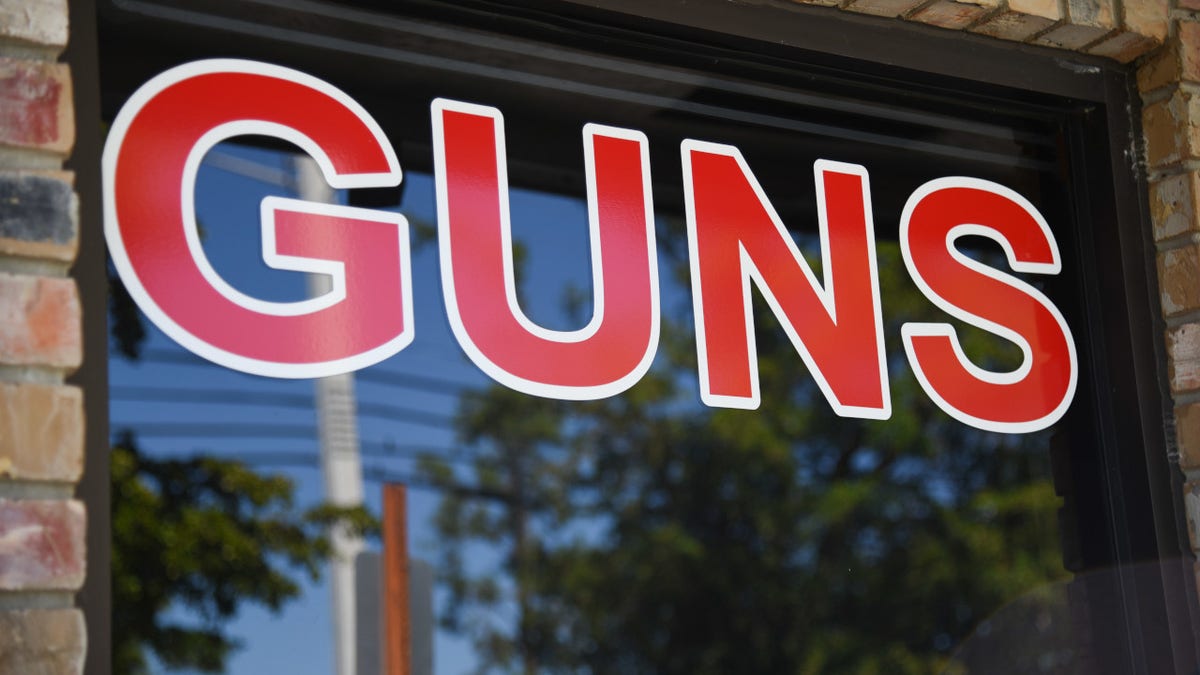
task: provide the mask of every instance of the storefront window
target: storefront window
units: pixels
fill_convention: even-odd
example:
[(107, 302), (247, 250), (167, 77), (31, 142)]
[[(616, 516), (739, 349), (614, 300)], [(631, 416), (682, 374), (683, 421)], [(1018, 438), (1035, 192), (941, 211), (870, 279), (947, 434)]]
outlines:
[[(134, 90), (162, 71), (205, 58), (247, 59), (321, 78), (364, 108), (394, 148), (404, 177), (398, 188), (330, 188), (307, 149), (272, 135), (237, 135), (205, 153), (194, 183), (195, 239), (216, 278), (262, 303), (299, 303), (329, 293), (333, 277), (264, 262), (263, 199), (297, 199), (402, 215), (377, 217), (407, 240), (412, 344), (363, 368), (321, 378), (212, 359), (146, 309), (134, 251), (113, 263), (111, 402), (117, 488), (114, 501), (115, 647), (128, 666), (223, 666), (230, 672), (364, 672), (374, 661), (367, 567), (296, 553), (323, 529), (310, 509), (362, 499), (378, 515), (380, 482), (408, 485), (409, 554), (428, 564), (432, 587), (413, 586), (415, 672), (771, 673), (1099, 673), (1145, 655), (1122, 636), (1130, 601), (1120, 572), (1141, 555), (1113, 511), (1116, 439), (1136, 437), (1137, 421), (1112, 416), (1131, 376), (1111, 337), (1126, 299), (1103, 279), (1103, 243), (1119, 226), (1110, 173), (1083, 160), (1109, 155), (1091, 142), (1106, 129), (1096, 102), (790, 49), (751, 49), (701, 33), (655, 38), (652, 24), (619, 27), (494, 8), (420, 3), (404, 10), (318, 3), (291, 8), (250, 1), (201, 7), (115, 2), (101, 13), (106, 117), (120, 130)], [(395, 278), (354, 286), (353, 258), (344, 262), (346, 304), (363, 293), (391, 313)], [(156, 525), (138, 519), (157, 508), (181, 517), (168, 530), (197, 537), (189, 542), (153, 541)], [(378, 545), (335, 528), (334, 555), (376, 549)], [(154, 625), (135, 612), (153, 591), (165, 598)], [(154, 545), (215, 560), (153, 561)], [(1137, 590), (1144, 616), (1161, 611), (1161, 595)], [(197, 642), (153, 641), (169, 623)], [(240, 579), (215, 596), (204, 573)], [(641, 231), (612, 225), (650, 214)], [(297, 251), (329, 242), (296, 235)], [(497, 262), (511, 260), (511, 294)], [(512, 251), (498, 249), (508, 217)]]

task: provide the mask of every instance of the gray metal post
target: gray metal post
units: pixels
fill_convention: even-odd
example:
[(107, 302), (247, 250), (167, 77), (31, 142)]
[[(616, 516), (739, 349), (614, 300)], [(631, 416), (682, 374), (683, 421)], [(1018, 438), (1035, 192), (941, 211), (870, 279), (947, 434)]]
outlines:
[[(315, 383), (315, 394), (321, 461), (327, 501), (336, 506), (360, 506), (363, 502), (363, 484), (357, 423), (354, 379), (351, 373), (317, 379)], [(343, 529), (335, 529), (332, 534), (333, 558), (330, 564), (336, 675), (359, 675), (356, 666), (355, 557), (365, 548), (362, 539)], [(314, 161), (306, 156), (297, 156), (295, 162), (297, 194), (306, 201), (329, 203), (333, 201), (334, 193)], [(310, 275), (309, 292), (314, 296), (328, 292), (330, 285), (329, 277)]]

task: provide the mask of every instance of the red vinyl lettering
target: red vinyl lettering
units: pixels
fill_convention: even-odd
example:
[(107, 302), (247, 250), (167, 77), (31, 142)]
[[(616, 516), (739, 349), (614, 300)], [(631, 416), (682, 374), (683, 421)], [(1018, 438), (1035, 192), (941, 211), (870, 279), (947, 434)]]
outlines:
[(936, 305), (954, 317), (1015, 343), (1023, 351), (1023, 363), (1012, 372), (995, 372), (979, 368), (966, 357), (952, 325), (941, 323), (906, 323), (901, 330), (908, 358), (922, 387), (937, 405), (956, 419), (978, 428), (999, 432), (1026, 433), (1048, 427), (1063, 415), (1073, 396), (1077, 379), (1077, 357), (1071, 333), (1061, 313), (1041, 292), (1021, 280), (967, 257), (955, 248), (955, 240), (968, 234), (991, 238), (1001, 245), (1014, 272), (1057, 275), (1061, 269), (1058, 247), (1045, 219), (1026, 199), (1006, 187), (981, 179), (954, 177), (931, 181), (914, 192), (903, 211), (900, 232), (902, 252), (908, 271), (922, 292)]
[[(272, 268), (329, 276), (331, 291), (299, 302), (274, 302), (248, 296), (229, 285), (211, 266), (200, 243), (194, 207), (196, 176), (204, 154), (224, 139), (262, 134), (291, 142), (313, 157), (331, 187), (343, 188), (395, 186), (402, 179), (395, 153), (376, 121), (345, 93), (320, 80), (284, 67), (222, 58), (178, 66), (152, 79), (131, 97), (113, 123), (103, 155), (106, 237), (118, 272), (137, 304), (167, 335), (202, 357), (239, 371), (284, 378), (317, 377), (364, 368), (400, 351), (414, 339), (408, 222), (399, 214), (275, 197), (263, 199), (260, 216), (264, 262)], [(648, 371), (660, 340), (659, 285), (647, 138), (639, 131), (587, 123), (583, 136), (594, 302), (594, 317), (579, 331), (555, 331), (536, 325), (517, 305), (503, 118), (497, 109), (439, 98), (431, 106), (442, 284), (451, 327), (467, 355), (494, 380), (524, 393), (569, 400), (599, 399), (626, 391)], [(819, 282), (736, 147), (685, 139), (681, 151), (701, 397), (709, 406), (754, 409), (761, 401), (750, 293), (757, 287), (837, 415), (886, 420), (891, 412), (868, 172), (864, 167), (821, 159), (813, 166), (823, 274)], [(1062, 267), (1055, 239), (1042, 215), (1021, 194), (975, 177), (931, 180), (911, 195), (901, 217), (900, 242), (905, 266), (922, 293), (947, 314), (1019, 346), (1023, 363), (1009, 373), (984, 369), (968, 359), (951, 324), (907, 322), (901, 329), (906, 355), (922, 388), (941, 409), (966, 424), (990, 431), (1024, 433), (1045, 428), (1062, 418), (1075, 392), (1079, 368), (1073, 338), (1061, 313), (1042, 292), (1020, 279), (967, 256), (955, 246), (960, 237), (981, 235), (1000, 244), (1014, 273), (1058, 275)]]
[(886, 420), (891, 412), (884, 348), (868, 176), (862, 166), (819, 160), (814, 166), (824, 277), (822, 288), (736, 147), (686, 140), (682, 148), (693, 295), (702, 400), (710, 406), (753, 409), (761, 404), (750, 298), (751, 281), (758, 287), (835, 411), (842, 416)]

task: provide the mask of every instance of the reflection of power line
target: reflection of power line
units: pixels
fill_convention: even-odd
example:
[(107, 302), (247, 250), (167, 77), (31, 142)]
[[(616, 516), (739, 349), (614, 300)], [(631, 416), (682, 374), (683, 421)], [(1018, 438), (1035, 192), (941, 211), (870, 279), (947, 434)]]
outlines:
[(165, 349), (147, 349), (140, 353), (138, 362), (211, 367), (216, 369), (215, 365), (188, 352)]
[(421, 411), (414, 409), (386, 404), (372, 403), (366, 403), (359, 401), (357, 409), (359, 415), (383, 420), (404, 422), (444, 429), (453, 425), (454, 421), (452, 416)]
[(513, 501), (514, 497), (511, 493), (498, 489), (458, 484), (450, 481), (434, 480), (419, 476), (373, 467), (365, 467), (363, 473), (364, 479), (369, 481), (389, 484), (400, 483), (413, 487), (445, 492), (464, 497), (508, 503)]
[(290, 466), (320, 468), (319, 456), (313, 452), (293, 451), (252, 451), (249, 452), (206, 453), (207, 456), (226, 461), (232, 461), (254, 466), (270, 466), (285, 467)]
[[(209, 389), (186, 389), (171, 387), (142, 387), (114, 386), (109, 390), (112, 400), (128, 402), (181, 403), (211, 404), (215, 405), (234, 404), (311, 410), (314, 406), (314, 397), (304, 394), (293, 394), (273, 392), (251, 392), (243, 390)], [(444, 428), (453, 425), (453, 418), (449, 415), (424, 411), (414, 408), (385, 404), (360, 402), (356, 409), (360, 416), (389, 421), (403, 422), (438, 428)]]
[[(415, 460), (432, 459), (454, 463), (472, 463), (477, 457), (468, 450), (457, 448), (421, 446), (398, 446), (378, 442), (361, 444), (361, 456), (379, 459)], [(246, 460), (253, 458), (279, 458), (285, 460), (294, 456), (314, 459), (319, 457), (311, 451), (299, 450), (264, 450), (240, 451), (227, 448), (219, 449), (202, 447), (187, 452), (188, 457), (205, 455), (223, 459)]]
[(133, 431), (138, 437), (209, 438), (316, 438), (316, 427), (309, 425), (277, 425), (257, 423), (193, 423), (163, 422), (149, 423), (127, 422), (114, 422), (110, 425), (114, 430), (121, 429)]
[(360, 381), (415, 389), (450, 395), (458, 395), (469, 389), (469, 385), (454, 382), (446, 379), (427, 376), (378, 370), (362, 370), (356, 372), (355, 377)]
[[(451, 493), (464, 497), (506, 502), (512, 501), (512, 495), (502, 490), (462, 484), (451, 480), (435, 479), (407, 472), (400, 472), (380, 467), (367, 466), (363, 468), (363, 480), (381, 483), (402, 483), (411, 488)], [(320, 469), (319, 457), (302, 453), (261, 453), (261, 456), (255, 457), (256, 453), (247, 453), (235, 458), (249, 465), (259, 467), (286, 467)]]
[(436, 447), (420, 445), (399, 445), (386, 441), (381, 442), (364, 442), (360, 445), (363, 456), (411, 458), (419, 459), (427, 457), (432, 457), (457, 462), (469, 462), (478, 459), (478, 454), (465, 448)]
[[(228, 429), (229, 425), (221, 425), (225, 429), (214, 432), (214, 426), (179, 423), (157, 423), (153, 425), (125, 425), (114, 422), (112, 437), (118, 442), (124, 433), (131, 432), (135, 437), (174, 438), (265, 438), (278, 437), (311, 439), (315, 431), (314, 427), (283, 425), (233, 425), (233, 429)], [(462, 463), (479, 460), (479, 454), (467, 448), (413, 444), (398, 444), (388, 441), (367, 441), (360, 444), (361, 454), (372, 458), (420, 459), (429, 458)], [(227, 449), (218, 450), (200, 447), (193, 454), (207, 454), (240, 458), (244, 453), (233, 454)], [(287, 455), (297, 451), (254, 451)], [(145, 427), (150, 427), (150, 433), (145, 433)]]
[(204, 158), (203, 162), (204, 166), (220, 169), (241, 176), (288, 189), (294, 189), (296, 181), (291, 171), (266, 165), (257, 161), (249, 160), (223, 151), (210, 151)]
[(128, 386), (111, 386), (110, 391), (110, 399), (131, 402), (155, 402), (166, 403), (177, 402), (218, 404), (222, 403), (241, 404), (252, 404), (270, 406), (304, 408), (313, 408), (314, 398), (306, 394), (294, 394), (274, 392), (257, 392), (233, 389), (188, 389), (169, 387)]
[(477, 486), (464, 485), (447, 480), (434, 480), (426, 477), (384, 469), (379, 467), (368, 466), (363, 468), (363, 476), (365, 480), (382, 483), (400, 483), (414, 487), (446, 492), (469, 498), (484, 499), (495, 501), (508, 502), (513, 499), (512, 495), (502, 490)]
[[(260, 465), (275, 464), (280, 465), (319, 466), (319, 455), (313, 451), (293, 450), (263, 450), (241, 451), (225, 450), (221, 451), (201, 450), (187, 456), (205, 456), (223, 460), (240, 462), (251, 465)], [(433, 459), (454, 464), (468, 463), (472, 460), (452, 453), (445, 457), (442, 452), (427, 450), (411, 455), (400, 455), (389, 452), (362, 452), (362, 456), (377, 459)]]
[[(375, 368), (355, 372), (355, 378), (364, 382), (414, 389), (427, 392), (451, 395), (458, 395), (474, 386), (441, 377), (387, 371)], [(216, 368), (212, 364), (188, 352), (165, 349), (150, 349), (144, 351), (139, 358), (140, 362), (200, 367)]]

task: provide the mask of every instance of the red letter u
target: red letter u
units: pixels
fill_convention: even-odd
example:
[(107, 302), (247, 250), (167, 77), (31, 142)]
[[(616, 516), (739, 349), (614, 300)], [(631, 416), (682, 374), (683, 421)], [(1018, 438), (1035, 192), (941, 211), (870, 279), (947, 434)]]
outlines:
[(518, 307), (512, 257), (503, 119), (497, 109), (438, 98), (432, 105), (441, 267), (445, 303), (455, 335), (470, 359), (495, 380), (518, 391), (551, 398), (582, 400), (602, 398), (623, 392), (639, 380), (653, 360), (659, 337), (659, 295), (647, 142), (641, 132), (592, 124), (583, 127), (595, 310), (589, 325), (577, 331), (551, 331), (535, 324)]

